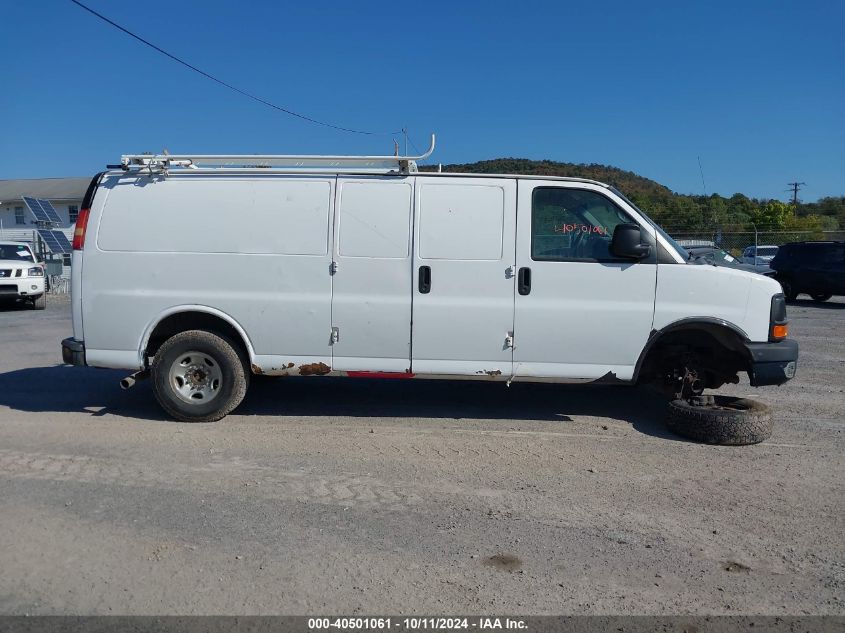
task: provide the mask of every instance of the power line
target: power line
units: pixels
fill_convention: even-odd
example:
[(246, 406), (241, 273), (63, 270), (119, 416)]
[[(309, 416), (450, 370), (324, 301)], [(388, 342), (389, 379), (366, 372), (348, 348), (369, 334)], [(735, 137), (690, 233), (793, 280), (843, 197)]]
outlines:
[(268, 101), (221, 80), (174, 55), (118, 24), (77, 0), (70, 0), (71, 2), (112, 26), (176, 62), (205, 77), (231, 90), (267, 106), (287, 114), (315, 124), (346, 132), (365, 135), (392, 135), (400, 132), (382, 132), (358, 130), (337, 125), (316, 119), (296, 112)]
[(697, 157), (700, 171), (704, 195), (706, 197), (707, 197), (707, 193), (704, 175), (702, 164), (700, 158), (700, 156)]
[(420, 151), (413, 141), (409, 135), (408, 139), (412, 147), (417, 155), (422, 155), (423, 153), (424, 152)]
[(793, 205), (797, 206), (798, 202), (798, 193), (801, 186), (806, 186), (806, 183), (802, 182), (793, 182), (787, 183), (790, 188), (786, 191), (792, 191), (793, 197)]

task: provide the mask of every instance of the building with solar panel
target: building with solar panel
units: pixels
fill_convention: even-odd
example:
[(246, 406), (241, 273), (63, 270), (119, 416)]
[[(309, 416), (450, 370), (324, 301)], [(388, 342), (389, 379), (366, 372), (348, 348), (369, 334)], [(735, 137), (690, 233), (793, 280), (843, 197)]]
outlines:
[[(73, 229), (90, 177), (76, 178), (62, 178), (0, 180), (0, 240), (23, 242), (30, 244), (49, 261), (62, 262), (63, 266), (62, 276), (69, 277), (70, 253), (65, 253), (62, 245), (72, 238)], [(50, 205), (28, 202), (24, 199), (45, 201)]]

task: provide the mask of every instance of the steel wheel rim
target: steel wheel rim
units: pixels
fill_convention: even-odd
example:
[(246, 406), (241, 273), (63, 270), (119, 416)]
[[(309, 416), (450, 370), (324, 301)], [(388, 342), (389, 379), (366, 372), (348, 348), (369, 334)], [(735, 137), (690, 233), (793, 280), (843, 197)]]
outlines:
[(180, 354), (171, 364), (168, 374), (169, 384), (178, 398), (188, 404), (196, 406), (206, 404), (218, 397), (223, 385), (223, 375), (218, 361), (213, 357), (203, 352), (192, 350)]

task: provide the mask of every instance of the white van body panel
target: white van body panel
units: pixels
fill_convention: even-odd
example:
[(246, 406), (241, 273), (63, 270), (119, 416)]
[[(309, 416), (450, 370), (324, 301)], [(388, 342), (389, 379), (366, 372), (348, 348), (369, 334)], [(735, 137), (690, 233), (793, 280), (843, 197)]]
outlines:
[(245, 345), (250, 359), (255, 358), (255, 353), (253, 345), (249, 335), (239, 323), (229, 315), (213, 307), (209, 306), (194, 304), (184, 304), (170, 307), (157, 315), (155, 319), (150, 322), (145, 331), (140, 344), (138, 352), (138, 362), (143, 366), (143, 350), (145, 349), (156, 326), (170, 316), (187, 312), (209, 314), (221, 319), (226, 322), (239, 334)]
[(751, 272), (707, 265), (659, 265), (654, 321), (654, 328), (658, 330), (685, 319), (700, 318), (724, 322), (750, 341), (763, 342), (768, 340), (769, 330), (768, 312), (770, 308), (772, 295), (781, 292), (780, 285), (774, 280)]
[[(413, 320), (413, 372), (423, 374), (432, 373), (492, 377), (512, 375), (512, 357), (509, 339), (513, 334), (514, 280), (513, 270), (516, 211), (516, 182), (508, 179), (477, 179), (456, 177), (434, 178), (418, 177), (416, 196)], [(422, 266), (430, 269), (431, 291), (421, 294), (418, 283)]]
[(74, 250), (72, 254), (72, 270), (70, 287), (72, 318), (73, 336), (78, 340), (84, 340), (84, 331), (82, 313), (82, 302), (81, 298), (83, 273), (82, 268), (84, 261), (83, 253), (78, 250)]
[(89, 224), (82, 283), (86, 349), (91, 363), (115, 367), (113, 358), (138, 358), (144, 335), (159, 316), (188, 304), (212, 307), (242, 327), (257, 354), (295, 357), (301, 363), (331, 363), (331, 331), (330, 222), (333, 212), (335, 179), (330, 177), (253, 178), (189, 176), (154, 179), (144, 176), (109, 175), (103, 180)]

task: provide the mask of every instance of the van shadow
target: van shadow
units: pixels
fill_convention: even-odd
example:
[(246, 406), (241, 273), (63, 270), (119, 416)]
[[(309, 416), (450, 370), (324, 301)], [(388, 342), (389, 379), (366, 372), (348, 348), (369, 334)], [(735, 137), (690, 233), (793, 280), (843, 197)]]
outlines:
[[(515, 383), (508, 387), (502, 382), (354, 379), (325, 377), (279, 378), (253, 377), (247, 397), (233, 415), (248, 416), (340, 417), (425, 418), (457, 420), (537, 421), (564, 425), (574, 423), (572, 415), (628, 421), (638, 432), (657, 437), (679, 439), (664, 428), (665, 399), (648, 389), (619, 386), (585, 386)], [(153, 398), (149, 382), (141, 382), (127, 392), (119, 388), (119, 380), (127, 375), (127, 371), (57, 366), (16, 370), (0, 374), (0, 406), (27, 412), (82, 413), (94, 416), (112, 415), (146, 421), (169, 421)], [(602, 420), (589, 420), (600, 431)]]

